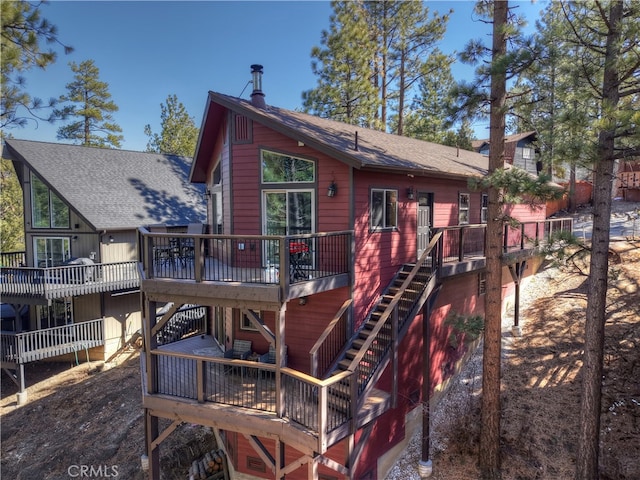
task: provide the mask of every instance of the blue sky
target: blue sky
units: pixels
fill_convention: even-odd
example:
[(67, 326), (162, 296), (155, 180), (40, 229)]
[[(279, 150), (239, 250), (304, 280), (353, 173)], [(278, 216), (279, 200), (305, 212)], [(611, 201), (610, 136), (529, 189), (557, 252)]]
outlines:
[[(301, 92), (316, 87), (317, 79), (311, 72), (311, 48), (320, 44), (322, 30), (327, 30), (332, 10), (328, 1), (203, 1), (181, 2), (159, 1), (52, 1), (41, 8), (43, 17), (58, 27), (58, 40), (75, 48), (74, 52), (66, 56), (59, 48), (58, 61), (44, 70), (32, 70), (25, 75), (29, 94), (45, 100), (66, 93), (65, 85), (74, 79), (68, 63), (93, 59), (100, 72), (100, 79), (108, 83), (112, 99), (120, 108), (112, 117), (123, 129), (123, 149), (145, 151), (148, 138), (144, 133), (144, 126), (149, 123), (155, 133), (160, 131), (160, 106), (170, 94), (176, 94), (199, 127), (209, 90), (246, 98), (251, 94), (250, 65), (256, 63), (264, 65), (263, 89), (266, 103), (293, 110), (301, 107)], [(439, 46), (444, 52), (460, 51), (471, 38), (487, 38), (491, 28), (474, 17), (471, 11), (475, 2), (466, 0), (426, 1), (428, 7), (441, 13), (453, 9), (446, 36)], [(26, 128), (15, 128), (8, 131), (16, 138), (56, 142), (56, 131), (62, 123), (30, 122)], [(511, 0), (534, 26), (535, 15), (545, 6), (545, 1)], [(452, 71), (457, 80), (472, 77), (473, 71), (469, 66), (455, 65)], [(474, 124), (477, 137), (484, 138), (487, 124)]]

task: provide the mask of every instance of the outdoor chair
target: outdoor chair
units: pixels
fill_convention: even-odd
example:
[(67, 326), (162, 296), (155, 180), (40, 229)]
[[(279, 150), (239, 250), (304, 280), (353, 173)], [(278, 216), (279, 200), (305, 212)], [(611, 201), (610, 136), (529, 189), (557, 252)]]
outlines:
[[(224, 352), (224, 358), (231, 359), (247, 360), (252, 353), (252, 342), (247, 340), (240, 340), (236, 339), (233, 343), (233, 347)], [(231, 366), (229, 366), (224, 369), (225, 374), (235, 373), (239, 371), (239, 372), (243, 373), (243, 368), (239, 369)]]
[[(263, 363), (276, 364), (276, 355), (275, 346), (272, 344), (270, 344), (268, 352), (259, 356), (259, 362)], [(284, 360), (283, 365), (286, 366), (287, 362), (287, 347), (285, 344), (284, 349)]]

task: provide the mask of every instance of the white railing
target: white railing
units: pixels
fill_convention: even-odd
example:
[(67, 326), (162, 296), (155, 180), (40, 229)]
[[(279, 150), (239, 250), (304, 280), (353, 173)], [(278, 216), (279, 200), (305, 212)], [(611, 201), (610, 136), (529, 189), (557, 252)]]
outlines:
[(13, 333), (3, 332), (0, 336), (2, 362), (19, 363), (25, 363), (75, 352), (99, 346), (104, 344), (104, 323), (102, 318), (85, 322), (27, 332)]
[(39, 297), (50, 299), (104, 292), (122, 289), (137, 288), (141, 284), (136, 261), (129, 262), (105, 263), (52, 267), (48, 268), (8, 267), (0, 267), (0, 294), (8, 296)]

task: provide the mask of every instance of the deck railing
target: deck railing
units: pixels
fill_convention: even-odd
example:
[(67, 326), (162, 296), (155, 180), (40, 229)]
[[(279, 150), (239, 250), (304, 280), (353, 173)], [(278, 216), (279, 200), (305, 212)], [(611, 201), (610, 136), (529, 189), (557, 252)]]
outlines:
[(0, 252), (0, 266), (5, 267), (18, 267), (26, 265), (26, 253), (23, 251), (16, 251), (14, 252)]
[(350, 264), (352, 232), (347, 231), (289, 236), (229, 235), (199, 235), (172, 233), (152, 233), (141, 227), (140, 237), (144, 271), (146, 278), (165, 278), (193, 280), (197, 282), (206, 281), (218, 281), (269, 284), (292, 284), (307, 280), (328, 277), (349, 272)]
[[(152, 384), (147, 386), (148, 393), (165, 395), (195, 400), (201, 403), (211, 402), (268, 412), (279, 418), (286, 418), (316, 433), (321, 439), (354, 418), (355, 396), (344, 396), (345, 385), (355, 385), (354, 372), (342, 372), (325, 380), (320, 380), (285, 367), (280, 369), (280, 382), (284, 395), (277, 395), (276, 384), (277, 371), (274, 365), (245, 360), (236, 360), (219, 357), (208, 357), (156, 349), (151, 351)], [(336, 404), (335, 398), (341, 398), (340, 404)]]
[(50, 299), (140, 287), (140, 280), (136, 261), (108, 263), (100, 263), (88, 265), (74, 265), (43, 268), (15, 267), (0, 267), (0, 294), (7, 296), (32, 297), (41, 297)]
[(4, 332), (0, 334), (0, 341), (2, 361), (17, 364), (21, 364), (74, 352), (99, 346), (104, 344), (104, 322), (101, 318), (90, 321), (26, 332), (14, 333)]
[[(440, 260), (442, 264), (459, 262), (485, 257), (486, 233), (486, 224), (474, 224), (448, 227), (437, 229), (443, 233), (440, 252)], [(566, 232), (571, 233), (573, 228), (573, 220), (569, 218), (559, 218), (555, 219), (549, 219), (533, 222), (525, 222), (513, 224), (505, 224), (503, 239), (503, 253), (509, 253), (516, 251), (536, 248), (543, 245), (559, 232)]]
[(324, 374), (338, 354), (344, 347), (347, 340), (347, 325), (349, 308), (354, 301), (351, 299), (347, 299), (320, 336), (310, 351), (311, 376), (318, 377), (324, 376)]

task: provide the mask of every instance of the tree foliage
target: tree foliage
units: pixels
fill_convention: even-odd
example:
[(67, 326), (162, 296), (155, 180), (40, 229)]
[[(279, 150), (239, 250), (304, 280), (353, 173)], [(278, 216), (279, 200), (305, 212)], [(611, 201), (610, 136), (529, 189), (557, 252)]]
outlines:
[(26, 82), (23, 74), (34, 67), (44, 69), (56, 60), (58, 54), (52, 49), (45, 50), (43, 44), (57, 44), (63, 47), (65, 53), (70, 53), (72, 48), (63, 44), (58, 40), (57, 29), (41, 16), (40, 6), (45, 2), (32, 3), (25, 1), (2, 1), (0, 5), (0, 90), (0, 128), (23, 127), (30, 120), (54, 121), (66, 112), (60, 109), (55, 115), (52, 109), (57, 103), (57, 99), (51, 99), (46, 103), (36, 97), (32, 97), (25, 88)]
[(322, 31), (321, 46), (312, 48), (312, 72), (318, 76), (318, 87), (303, 93), (303, 106), (306, 111), (310, 111), (320, 116), (359, 126), (374, 127), (376, 123), (375, 118), (379, 103), (371, 71), (372, 53), (376, 50), (368, 31), (366, 12), (359, 2), (348, 1), (332, 2), (334, 13), (330, 18), (330, 31)]
[[(640, 26), (640, 4), (634, 0), (590, 0), (581, 2), (563, 1), (561, 5), (564, 17), (569, 26), (568, 41), (574, 45), (575, 72), (585, 92), (598, 107), (598, 116), (591, 120), (591, 129), (584, 140), (593, 144), (591, 159), (593, 171), (593, 225), (585, 326), (585, 341), (583, 359), (579, 432), (575, 480), (590, 480), (599, 476), (600, 423), (608, 278), (612, 182), (616, 160), (637, 157), (640, 153), (640, 133), (637, 128), (640, 118)], [(594, 136), (588, 135), (593, 130)]]
[(60, 101), (70, 103), (70, 116), (79, 119), (57, 129), (57, 139), (70, 140), (85, 146), (110, 147), (120, 148), (124, 136), (116, 134), (122, 131), (121, 127), (114, 122), (111, 113), (118, 111), (118, 107), (111, 99), (111, 95), (108, 90), (108, 84), (99, 80), (99, 70), (92, 60), (86, 60), (77, 65), (74, 61), (69, 64), (74, 75), (74, 80), (66, 85), (68, 93), (60, 97)]
[(20, 251), (24, 249), (24, 227), (22, 197), (22, 191), (11, 161), (3, 159), (0, 162), (0, 251), (5, 252)]
[[(431, 71), (423, 65), (431, 56), (436, 44), (443, 36), (449, 15), (429, 14), (428, 8), (421, 2), (394, 1), (362, 1), (332, 2), (334, 13), (331, 17), (330, 31), (322, 31), (321, 47), (315, 47), (312, 51), (312, 70), (318, 77), (318, 87), (303, 93), (303, 103), (305, 111), (356, 125), (403, 133), (405, 115), (410, 109), (412, 97), (419, 82)], [(439, 59), (444, 58), (440, 52), (435, 52)]]
[(178, 101), (177, 95), (173, 94), (168, 96), (165, 103), (160, 105), (161, 111), (161, 129), (160, 133), (153, 133), (149, 124), (145, 126), (144, 132), (149, 138), (147, 145), (147, 151), (160, 153), (181, 155), (190, 157), (194, 154), (198, 138), (199, 130), (195, 123), (193, 117), (189, 116), (184, 105)]

